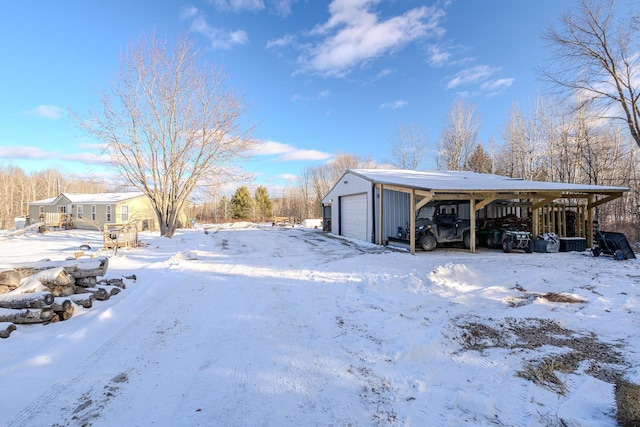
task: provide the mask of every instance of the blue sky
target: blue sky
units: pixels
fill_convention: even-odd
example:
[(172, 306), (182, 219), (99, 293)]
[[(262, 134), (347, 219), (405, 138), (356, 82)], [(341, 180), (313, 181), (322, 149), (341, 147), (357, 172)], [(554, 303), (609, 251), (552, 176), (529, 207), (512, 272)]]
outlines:
[(0, 1), (0, 87), (0, 165), (17, 165), (29, 173), (52, 167), (78, 174), (101, 174), (105, 170), (92, 142), (68, 121), (68, 109), (81, 113), (99, 105), (98, 93), (117, 75), (119, 56), (129, 42), (152, 30), (172, 40), (187, 31), (207, 60), (224, 68), (233, 86), (245, 93), (252, 119), (258, 126), (254, 136), (264, 143), (244, 168), (255, 175), (255, 183), (275, 188), (286, 186), (306, 166), (323, 164), (338, 152), (358, 154), (381, 163), (391, 159), (391, 145), (401, 125), (422, 126), (434, 145), (442, 131), (449, 108), (461, 96), (474, 107), (481, 120), (481, 141), (493, 138), (500, 143), (499, 131), (515, 103), (525, 110), (542, 88), (534, 69), (543, 66), (547, 54), (541, 32), (574, 4), (573, 0), (493, 1), (341, 0), (162, 0), (56, 1)]

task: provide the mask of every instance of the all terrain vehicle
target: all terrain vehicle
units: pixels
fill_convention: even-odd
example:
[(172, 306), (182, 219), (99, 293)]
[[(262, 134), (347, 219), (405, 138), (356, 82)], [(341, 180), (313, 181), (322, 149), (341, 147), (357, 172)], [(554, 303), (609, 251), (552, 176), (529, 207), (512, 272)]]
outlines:
[[(466, 249), (470, 247), (470, 221), (467, 219), (459, 219), (457, 212), (457, 205), (451, 205), (447, 214), (445, 205), (439, 205), (435, 206), (424, 206), (416, 213), (416, 229), (415, 233), (416, 245), (425, 251), (430, 251), (434, 249), (439, 245), (458, 243), (462, 243)], [(399, 227), (398, 236), (399, 240), (409, 240), (409, 232), (408, 227), (403, 228)]]

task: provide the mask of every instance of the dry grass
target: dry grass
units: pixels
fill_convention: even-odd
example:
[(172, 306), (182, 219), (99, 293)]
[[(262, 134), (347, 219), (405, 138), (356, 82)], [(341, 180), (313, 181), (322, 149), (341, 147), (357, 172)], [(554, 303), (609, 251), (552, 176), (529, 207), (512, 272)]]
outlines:
[(545, 294), (535, 293), (530, 293), (520, 287), (519, 291), (523, 293), (515, 297), (511, 297), (505, 300), (505, 301), (510, 307), (515, 308), (530, 304), (538, 299), (542, 299), (556, 303), (561, 303), (582, 304), (588, 301), (578, 297), (560, 293), (549, 292)]
[(640, 426), (640, 386), (623, 381), (616, 382), (615, 395), (617, 407), (617, 420), (620, 427), (636, 427)]
[(559, 394), (564, 395), (567, 390), (565, 385), (558, 377), (556, 372), (567, 373), (575, 372), (579, 365), (578, 361), (570, 354), (551, 357), (547, 357), (537, 364), (527, 363), (523, 370), (516, 372), (518, 376), (529, 380), (541, 386), (546, 387)]
[(586, 303), (587, 301), (583, 299), (564, 294), (561, 294), (549, 292), (539, 298), (545, 299), (551, 302), (562, 303), (575, 303), (577, 304)]
[(555, 321), (531, 318), (523, 319), (508, 318), (499, 320), (486, 320), (482, 322), (460, 321), (455, 325), (463, 331), (458, 337), (463, 351), (473, 350), (482, 352), (486, 349), (497, 348), (534, 350), (544, 347), (557, 347), (558, 354), (523, 362), (523, 369), (515, 374), (528, 380), (563, 395), (566, 391), (566, 387), (555, 373), (574, 373), (585, 361), (589, 364), (583, 373), (613, 384), (621, 381), (627, 364), (616, 346), (599, 341), (593, 333), (578, 333), (565, 328)]

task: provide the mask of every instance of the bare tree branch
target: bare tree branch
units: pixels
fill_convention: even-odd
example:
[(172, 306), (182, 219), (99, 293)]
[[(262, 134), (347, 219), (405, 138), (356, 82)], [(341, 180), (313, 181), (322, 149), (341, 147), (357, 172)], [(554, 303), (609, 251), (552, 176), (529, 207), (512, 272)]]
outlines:
[(548, 66), (538, 71), (542, 78), (551, 83), (565, 94), (576, 98), (575, 108), (579, 109), (588, 104), (598, 110), (600, 117), (624, 121), (635, 143), (640, 147), (640, 112), (638, 101), (640, 94), (640, 30), (638, 9), (630, 15), (620, 18), (616, 17), (616, 0), (579, 0), (576, 12), (563, 13), (557, 25), (549, 27), (544, 37), (549, 42), (552, 52)]
[(427, 156), (430, 150), (427, 133), (423, 127), (414, 125), (404, 126), (400, 125), (397, 138), (393, 142), (391, 147), (392, 157), (391, 163), (395, 166), (401, 169), (412, 170), (418, 170), (423, 167)]

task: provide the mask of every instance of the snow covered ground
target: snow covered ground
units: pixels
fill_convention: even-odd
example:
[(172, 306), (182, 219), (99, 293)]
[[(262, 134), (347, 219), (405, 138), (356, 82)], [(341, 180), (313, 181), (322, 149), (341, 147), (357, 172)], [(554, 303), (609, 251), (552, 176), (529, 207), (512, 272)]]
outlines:
[[(333, 237), (314, 229), (238, 224), (180, 231), (171, 239), (143, 233), (144, 247), (120, 251), (109, 260), (108, 279), (136, 274), (123, 292), (88, 309), (78, 307), (70, 320), (46, 325), (19, 325), (9, 338), (0, 341), (0, 426), (429, 426), (615, 426), (614, 381), (621, 379), (640, 384), (640, 262), (591, 257), (588, 252), (532, 254), (481, 249), (476, 255), (456, 248), (412, 254)], [(87, 241), (94, 248), (102, 246), (98, 232), (76, 230), (10, 237), (0, 241), (0, 264), (66, 258)]]

